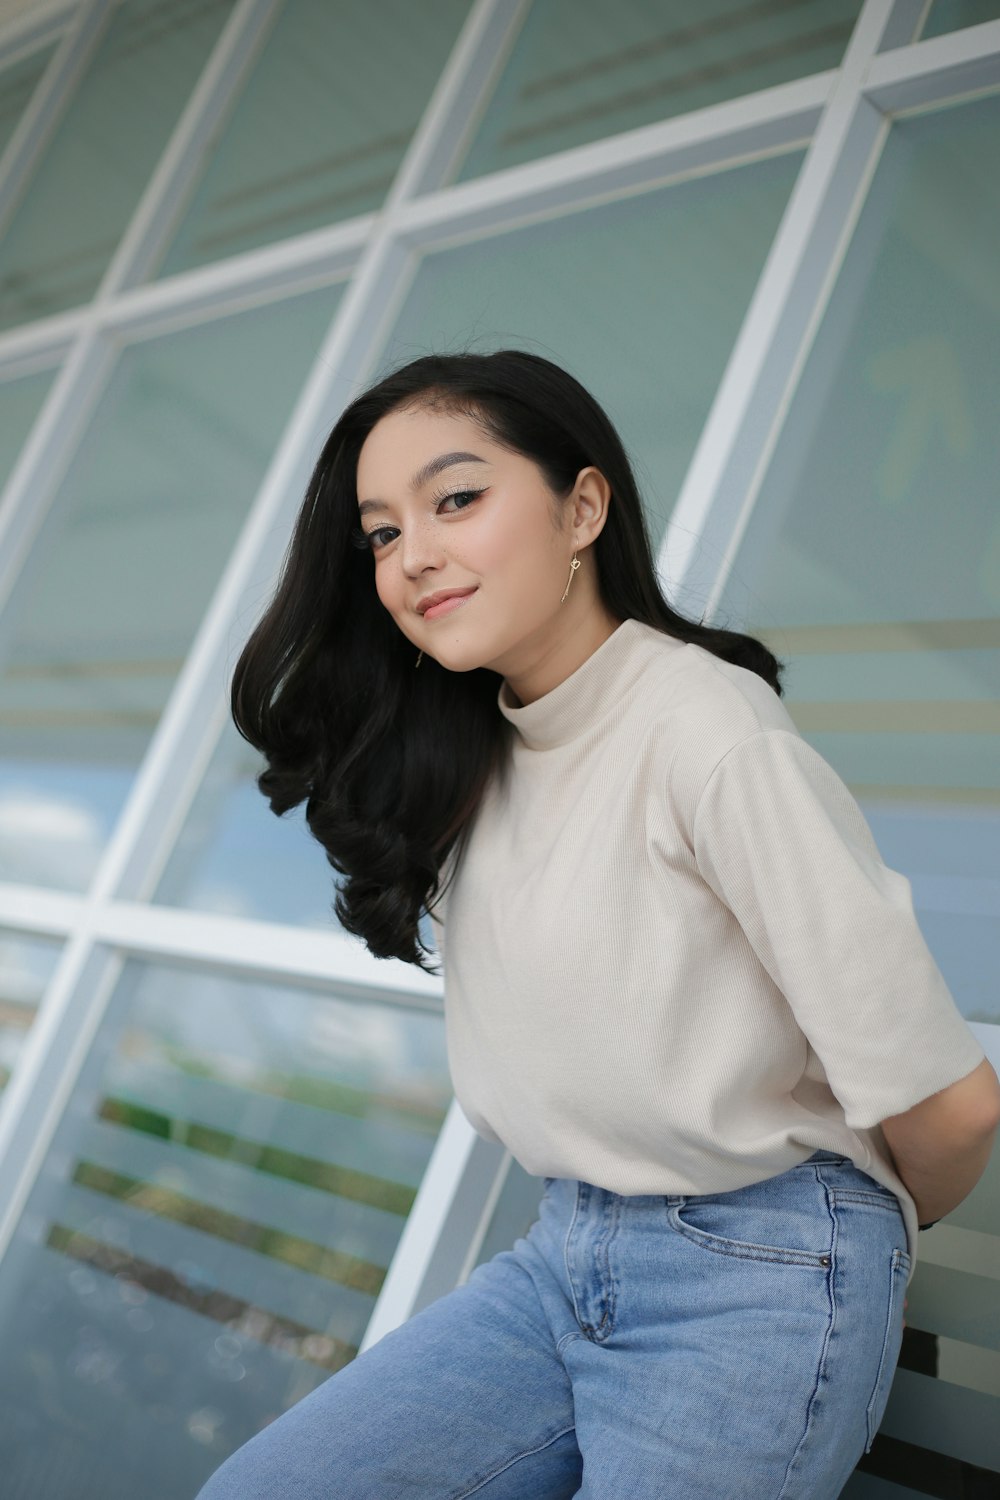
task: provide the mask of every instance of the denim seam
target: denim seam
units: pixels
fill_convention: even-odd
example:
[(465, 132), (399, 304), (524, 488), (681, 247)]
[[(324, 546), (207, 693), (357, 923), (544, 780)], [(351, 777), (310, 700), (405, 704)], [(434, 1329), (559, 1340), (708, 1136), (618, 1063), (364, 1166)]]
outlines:
[(795, 1471), (813, 1427), (813, 1421), (823, 1382), (827, 1378), (827, 1362), (830, 1344), (835, 1330), (837, 1305), (834, 1284), (837, 1273), (837, 1260), (838, 1224), (832, 1200), (832, 1190), (822, 1177), (820, 1169), (824, 1164), (819, 1162), (815, 1166), (816, 1179), (824, 1191), (826, 1205), (831, 1221), (831, 1244), (829, 1273), (826, 1278), (828, 1301), (828, 1323), (817, 1366), (815, 1381), (806, 1409), (805, 1423), (802, 1435), (789, 1462), (777, 1500), (793, 1500), (789, 1487), (795, 1476)]
[(886, 1315), (886, 1325), (874, 1385), (866, 1407), (866, 1436), (865, 1455), (871, 1451), (880, 1423), (873, 1423), (873, 1411), (882, 1387), (886, 1366), (888, 1348), (898, 1301), (898, 1279), (901, 1275), (905, 1279), (908, 1269), (906, 1254), (897, 1247), (891, 1252), (890, 1261), (889, 1292)]
[(605, 1228), (595, 1254), (595, 1268), (602, 1283), (604, 1308), (601, 1320), (593, 1330), (594, 1342), (600, 1342), (608, 1338), (613, 1331), (616, 1306), (615, 1288), (610, 1267), (610, 1245), (617, 1231), (622, 1207), (622, 1197), (616, 1194), (611, 1201), (611, 1213), (606, 1217)]
[(574, 1312), (578, 1326), (582, 1327), (583, 1321), (577, 1299), (577, 1288), (571, 1271), (569, 1250), (571, 1238), (579, 1215), (580, 1197), (580, 1187), (578, 1183), (572, 1215), (564, 1240), (563, 1249), (563, 1256), (567, 1279), (567, 1284), (571, 1294)]
[(470, 1488), (452, 1496), (450, 1500), (463, 1500), (476, 1493), (505, 1471), (524, 1458), (541, 1452), (567, 1433), (575, 1430), (575, 1424), (571, 1424), (535, 1447), (521, 1452), (500, 1466)]

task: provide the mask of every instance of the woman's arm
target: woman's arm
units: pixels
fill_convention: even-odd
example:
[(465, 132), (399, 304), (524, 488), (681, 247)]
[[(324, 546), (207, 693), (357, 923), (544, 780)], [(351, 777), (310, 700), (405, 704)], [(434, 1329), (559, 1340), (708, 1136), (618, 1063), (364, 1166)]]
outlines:
[(967, 1197), (985, 1170), (1000, 1117), (1000, 1083), (989, 1061), (984, 1059), (971, 1073), (904, 1112), (881, 1121), (881, 1128), (900, 1176), (915, 1201), (919, 1222), (925, 1225), (946, 1215)]

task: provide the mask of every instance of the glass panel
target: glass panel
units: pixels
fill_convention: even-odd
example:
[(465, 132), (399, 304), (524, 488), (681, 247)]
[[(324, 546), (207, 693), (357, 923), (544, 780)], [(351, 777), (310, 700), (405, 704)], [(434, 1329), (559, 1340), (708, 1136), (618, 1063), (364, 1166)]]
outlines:
[(608, 6), (597, 0), (535, 0), (458, 178), (464, 180), (839, 65), (861, 7), (857, 0), (704, 0), (696, 8), (679, 0)]
[(425, 349), (523, 347), (566, 366), (607, 408), (637, 466), (654, 540), (658, 544), (802, 159), (797, 153), (722, 172), (428, 256), (421, 265), (384, 359), (400, 363)]
[[(62, 944), (0, 929), (0, 1092), (5, 1088), (59, 956)], [(0, 804), (0, 830), (13, 811)]]
[(851, 785), (862, 804), (887, 862), (909, 875), (923, 932), (964, 1014), (973, 1021), (1000, 1021), (1000, 1001), (994, 980), (1000, 955), (1000, 763), (996, 752), (1000, 690), (1000, 518), (995, 499), (1000, 452), (995, 353), (1000, 332), (1000, 175), (1000, 98), (993, 98), (896, 122), (735, 563), (719, 617), (763, 635), (790, 664), (787, 697), (796, 725)]
[(0, 381), (0, 492), (6, 483), (54, 378), (53, 372), (47, 371), (24, 378)]
[(329, 287), (129, 348), (124, 355), (16, 585), (0, 626), (0, 796), (20, 810), (1, 854), (6, 879), (76, 890), (85, 889), (145, 748), (341, 293)]
[(924, 26), (921, 32), (921, 40), (985, 22), (1000, 17), (1000, 3), (996, 0), (933, 0)]
[(376, 8), (365, 0), (287, 0), (257, 64), (211, 157), (197, 195), (160, 272), (167, 275), (380, 207), (469, 8), (469, 0), (428, 0), (416, 7), (408, 0), (382, 0)]
[(112, 10), (106, 33), (5, 235), (0, 254), (0, 329), (83, 303), (93, 294), (228, 16), (233, 0), (127, 0)]
[(336, 880), (322, 849), (307, 827), (303, 803), (278, 819), (254, 781), (266, 763), (238, 733), (228, 717), (220, 741), (155, 895), (154, 902), (231, 915), (328, 930), (340, 928), (332, 912)]
[(0, 156), (5, 149), (18, 124), (23, 113), (55, 50), (54, 46), (48, 46), (5, 68), (0, 74)]
[(355, 1356), (450, 1102), (442, 1017), (392, 1005), (319, 995), (129, 960), (84, 1071), (0, 1271), (0, 1448), (5, 1458), (5, 1494), (96, 1500), (178, 1500), (192, 1496), (225, 1456)]

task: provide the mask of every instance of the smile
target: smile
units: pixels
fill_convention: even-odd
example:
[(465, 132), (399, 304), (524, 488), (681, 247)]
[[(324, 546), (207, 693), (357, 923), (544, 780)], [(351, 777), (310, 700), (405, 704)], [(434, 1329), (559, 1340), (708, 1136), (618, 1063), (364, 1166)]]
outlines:
[(469, 593), (448, 598), (426, 610), (423, 615), (423, 619), (427, 620), (450, 613), (469, 602), (476, 590)]

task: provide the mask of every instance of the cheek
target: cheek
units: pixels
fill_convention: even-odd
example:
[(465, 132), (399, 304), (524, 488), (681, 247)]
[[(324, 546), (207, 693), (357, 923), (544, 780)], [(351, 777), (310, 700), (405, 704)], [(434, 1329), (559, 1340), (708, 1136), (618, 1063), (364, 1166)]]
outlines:
[(386, 564), (376, 565), (375, 574), (375, 586), (377, 595), (382, 605), (392, 613), (398, 612), (399, 600), (398, 580), (394, 579), (391, 568)]

